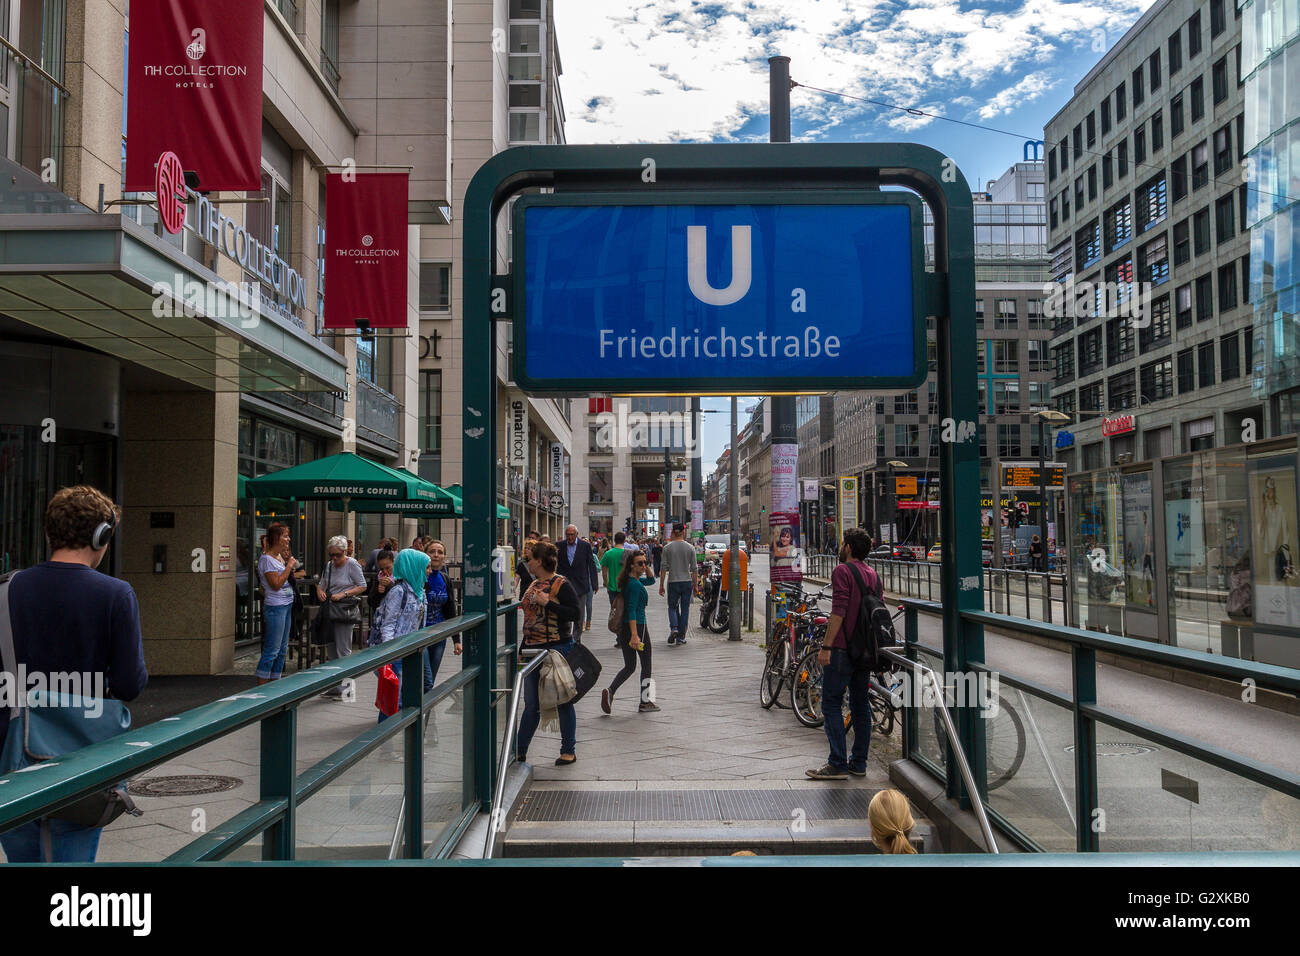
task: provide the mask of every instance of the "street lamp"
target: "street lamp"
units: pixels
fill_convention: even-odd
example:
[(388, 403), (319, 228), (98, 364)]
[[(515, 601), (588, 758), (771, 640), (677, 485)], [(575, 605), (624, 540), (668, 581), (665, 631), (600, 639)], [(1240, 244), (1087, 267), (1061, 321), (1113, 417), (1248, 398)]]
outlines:
[(1047, 539), (1047, 499), (1045, 465), (1045, 424), (1050, 422), (1056, 425), (1069, 424), (1072, 420), (1070, 415), (1056, 410), (1042, 409), (1035, 413), (1038, 423), (1038, 439), (1040, 486), (1039, 517), (1040, 539), (1042, 543), (1044, 555), (1046, 555)]
[(895, 468), (908, 468), (908, 463), (897, 460), (891, 460), (887, 462), (890, 499), (892, 503), (891, 512), (890, 539), (890, 557), (893, 558), (893, 549), (897, 532), (896, 526), (897, 522), (897, 495), (894, 474)]

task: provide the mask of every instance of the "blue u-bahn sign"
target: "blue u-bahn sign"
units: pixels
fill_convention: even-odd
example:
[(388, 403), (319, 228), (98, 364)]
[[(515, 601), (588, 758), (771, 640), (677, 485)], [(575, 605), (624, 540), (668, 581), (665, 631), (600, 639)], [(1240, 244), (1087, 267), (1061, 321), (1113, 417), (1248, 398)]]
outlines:
[(856, 192), (812, 195), (746, 194), (744, 202), (713, 193), (679, 202), (661, 193), (644, 202), (586, 194), (524, 196), (514, 210), (514, 379), (527, 392), (617, 391), (624, 381), (650, 382), (666, 391), (730, 394), (762, 387), (774, 391), (820, 390), (839, 387), (916, 387), (927, 375), (921, 281), (924, 274), (920, 202), (905, 193)]

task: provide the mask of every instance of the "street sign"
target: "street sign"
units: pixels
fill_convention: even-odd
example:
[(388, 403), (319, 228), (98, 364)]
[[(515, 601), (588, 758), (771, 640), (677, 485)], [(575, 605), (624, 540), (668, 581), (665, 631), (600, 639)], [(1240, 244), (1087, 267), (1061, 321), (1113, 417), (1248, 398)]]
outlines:
[(561, 193), (520, 197), (514, 209), (514, 379), (527, 393), (658, 392), (677, 390), (719, 394), (772, 390), (917, 386), (926, 376), (921, 203), (903, 192), (810, 192), (791, 202), (788, 192), (746, 193), (742, 204), (720, 193), (653, 193), (646, 196)]
[(689, 494), (689, 473), (686, 471), (674, 471), (672, 474), (672, 494), (675, 496), (681, 496)]
[(895, 478), (896, 490), (896, 494), (901, 495), (917, 495), (918, 482), (916, 477), (911, 476), (909, 477), (899, 477)]
[(557, 492), (550, 495), (550, 506), (553, 511), (559, 511), (563, 509), (564, 503), (564, 498), (562, 493)]

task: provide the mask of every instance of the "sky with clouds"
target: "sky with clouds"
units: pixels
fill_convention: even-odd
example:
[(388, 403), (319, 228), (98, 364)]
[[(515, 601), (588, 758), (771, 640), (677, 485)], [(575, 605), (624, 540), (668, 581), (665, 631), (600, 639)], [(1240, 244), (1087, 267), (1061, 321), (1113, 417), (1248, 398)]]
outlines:
[[(570, 143), (686, 142), (759, 142), (767, 140), (768, 56), (789, 55), (795, 82), (1014, 132), (1014, 137), (800, 88), (792, 91), (792, 139), (810, 142), (910, 141), (924, 143), (952, 156), (973, 188), (999, 176), (1023, 156), (1024, 138), (1042, 139), (1044, 124), (1069, 100), (1074, 86), (1155, 0), (688, 0), (554, 0), (567, 136)], [(727, 442), (728, 415), (709, 415), (704, 428), (706, 472)]]

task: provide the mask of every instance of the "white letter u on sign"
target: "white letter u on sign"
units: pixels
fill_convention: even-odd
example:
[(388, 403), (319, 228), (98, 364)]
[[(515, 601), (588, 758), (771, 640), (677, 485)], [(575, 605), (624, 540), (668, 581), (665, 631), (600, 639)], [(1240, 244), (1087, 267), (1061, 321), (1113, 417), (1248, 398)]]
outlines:
[(751, 227), (747, 225), (732, 225), (731, 230), (732, 272), (730, 285), (720, 290), (711, 286), (707, 277), (707, 231), (705, 226), (687, 226), (687, 263), (689, 288), (695, 297), (706, 304), (720, 306), (733, 304), (745, 296), (751, 284)]

